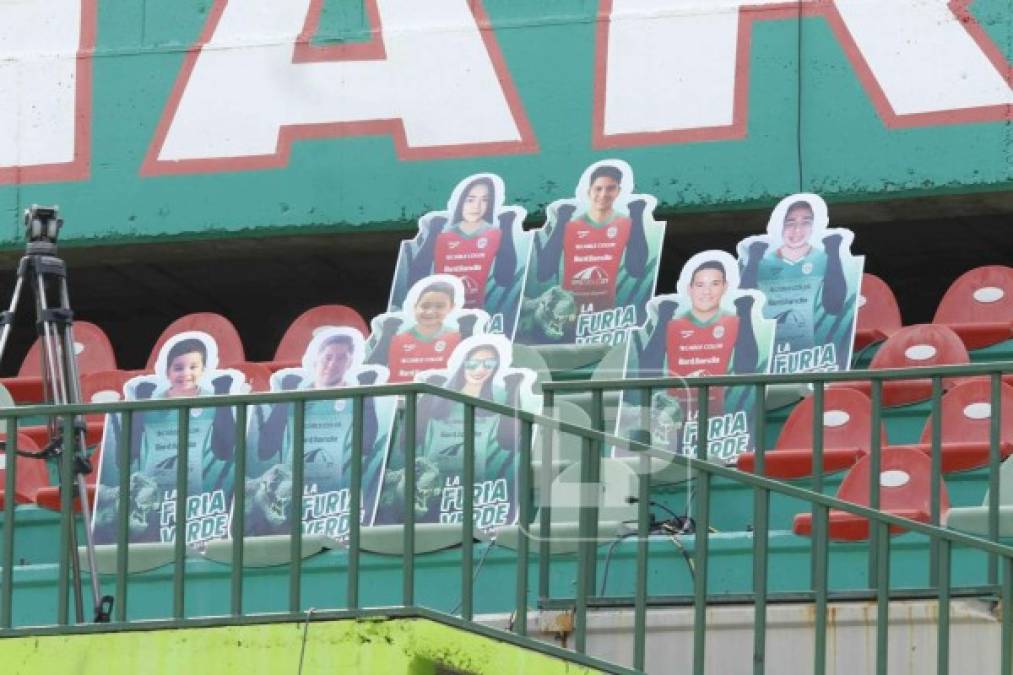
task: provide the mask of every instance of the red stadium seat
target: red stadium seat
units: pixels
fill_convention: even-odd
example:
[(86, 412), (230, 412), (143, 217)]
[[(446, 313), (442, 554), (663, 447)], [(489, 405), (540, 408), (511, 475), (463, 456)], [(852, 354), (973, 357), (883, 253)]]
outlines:
[[(902, 328), (883, 343), (872, 360), (869, 369), (898, 369), (967, 364), (970, 360), (967, 351), (959, 337), (949, 328), (932, 324), (919, 324)], [(932, 386), (930, 379), (884, 381), (882, 391), (882, 401), (885, 406), (901, 406), (922, 401), (931, 397)], [(868, 382), (849, 382), (837, 386), (861, 390), (868, 395), (871, 387)], [(960, 380), (956, 378), (946, 378), (943, 385), (948, 388), (957, 385)]]
[[(37, 492), (49, 484), (49, 475), (45, 460), (16, 456), (16, 462), (15, 491), (14, 500), (16, 504), (23, 504), (32, 502)], [(18, 449), (31, 452), (38, 452), (40, 448), (29, 437), (19, 433), (17, 437)], [(6, 497), (5, 492), (6, 471), (3, 465), (4, 460), (0, 460), (0, 509), (4, 506)]]
[[(931, 461), (924, 453), (904, 448), (886, 448), (881, 452), (880, 489), (880, 510), (889, 514), (927, 523), (930, 519)], [(844, 478), (837, 493), (839, 499), (865, 506), (870, 505), (869, 492), (871, 457), (867, 454), (849, 472)], [(831, 508), (829, 515), (829, 535), (831, 539), (842, 541), (858, 541), (868, 539), (870, 528), (868, 519)], [(812, 516), (807, 512), (795, 516), (793, 529), (796, 534), (808, 536), (812, 531)], [(940, 484), (940, 512), (945, 513), (950, 506), (945, 484)], [(902, 527), (890, 526), (890, 532), (894, 534), (905, 531)]]
[[(77, 353), (77, 362), (79, 374), (112, 370), (116, 369), (116, 359), (111, 343), (103, 330), (96, 325), (85, 321), (74, 322), (73, 327)], [(37, 403), (45, 400), (41, 368), (41, 341), (36, 339), (23, 361), (17, 377), (0, 379), (0, 383), (7, 387), (16, 402), (23, 403)]]
[(291, 323), (279, 343), (272, 361), (265, 364), (273, 371), (290, 367), (300, 367), (303, 355), (315, 333), (319, 328), (327, 326), (345, 326), (357, 329), (364, 336), (369, 335), (369, 327), (359, 313), (352, 308), (342, 305), (322, 305), (305, 311)]
[(894, 294), (890, 288), (882, 279), (866, 272), (862, 277), (861, 290), (858, 301), (857, 324), (854, 342), (854, 350), (858, 351), (870, 345), (886, 340), (902, 327), (901, 314)]
[[(991, 385), (988, 380), (979, 378), (959, 385), (946, 393), (941, 400), (942, 423), (941, 428), (941, 452), (942, 470), (947, 473), (977, 468), (988, 465), (991, 449), (990, 438), (991, 416)], [(1013, 454), (1013, 387), (1003, 383), (1000, 387), (1000, 454), (1003, 459)], [(922, 434), (920, 443), (909, 447), (917, 449), (931, 456), (932, 422), (931, 417), (927, 422)]]
[(952, 283), (939, 304), (933, 322), (951, 328), (963, 341), (968, 350), (977, 349), (1000, 343), (1013, 338), (1013, 268), (1000, 265), (978, 267), (965, 273)]
[[(823, 462), (825, 474), (846, 469), (854, 464), (869, 451), (871, 440), (871, 403), (866, 395), (857, 391), (843, 388), (825, 390), (824, 402)], [(773, 449), (765, 454), (765, 475), (783, 479), (801, 478), (812, 474), (813, 460), (812, 452), (814, 401), (810, 396), (792, 410)], [(746, 453), (738, 457), (738, 468), (744, 471), (755, 472), (755, 453)], [(880, 434), (882, 446), (886, 445), (886, 429), (881, 427)]]
[(241, 362), (230, 365), (229, 368), (234, 368), (242, 372), (246, 382), (250, 387), (250, 393), (266, 392), (270, 390), (270, 379), (272, 371), (268, 368), (266, 364), (250, 362)]
[(187, 331), (201, 331), (210, 335), (217, 343), (220, 367), (228, 367), (235, 363), (245, 361), (245, 353), (238, 331), (228, 319), (216, 313), (202, 312), (185, 315), (174, 321), (162, 332), (149, 356), (145, 372), (150, 373), (154, 371), (159, 352), (167, 341), (174, 336)]
[[(90, 403), (101, 403), (122, 400), (123, 396), (123, 385), (136, 374), (131, 371), (113, 370), (86, 374), (81, 376), (81, 397), (83, 402)], [(90, 448), (101, 441), (104, 425), (104, 414), (99, 414), (88, 415), (86, 421), (86, 443)], [(22, 432), (32, 438), (35, 443), (41, 447), (47, 444), (49, 440), (48, 426), (43, 425), (22, 428)]]

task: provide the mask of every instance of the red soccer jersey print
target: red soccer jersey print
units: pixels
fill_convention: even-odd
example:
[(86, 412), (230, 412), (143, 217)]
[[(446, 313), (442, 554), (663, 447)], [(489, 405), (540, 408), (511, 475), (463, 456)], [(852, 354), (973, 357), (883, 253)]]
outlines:
[(460, 333), (447, 331), (430, 340), (419, 337), (413, 329), (395, 336), (391, 342), (388, 360), (388, 366), (390, 371), (389, 382), (395, 383), (412, 381), (417, 373), (427, 370), (445, 368), (450, 355), (461, 340)]
[(565, 225), (562, 287), (574, 294), (578, 309), (581, 314), (600, 311), (614, 307), (619, 266), (628, 241), (632, 225), (629, 218), (617, 215), (604, 225), (593, 225), (585, 216), (571, 221)]
[(468, 237), (455, 228), (440, 234), (437, 239), (434, 255), (434, 273), (450, 274), (461, 279), (465, 289), (465, 308), (483, 308), (487, 281), (500, 244), (501, 230), (490, 227), (474, 235)]
[[(739, 319), (733, 315), (721, 315), (702, 326), (687, 315), (670, 320), (666, 328), (667, 368), (669, 374), (679, 376), (699, 376), (722, 375), (729, 373), (732, 354), (738, 333)], [(723, 411), (723, 388), (711, 387), (709, 391), (710, 415), (719, 414)], [(676, 390), (672, 392), (680, 401), (696, 401), (695, 391)]]

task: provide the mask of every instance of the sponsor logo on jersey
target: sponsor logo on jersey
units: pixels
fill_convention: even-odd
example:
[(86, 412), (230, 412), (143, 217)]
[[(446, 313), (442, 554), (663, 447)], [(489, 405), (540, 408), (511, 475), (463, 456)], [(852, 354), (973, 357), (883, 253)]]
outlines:
[(582, 286), (606, 286), (610, 283), (608, 273), (602, 268), (597, 266), (593, 266), (584, 269), (578, 272), (571, 277), (571, 284)]
[(454, 249), (458, 247), (459, 246), (461, 242), (456, 240), (451, 240), (448, 245), (450, 249)]
[(403, 346), (404, 351), (409, 352), (414, 350), (416, 346), (414, 343), (405, 343)]
[(578, 230), (577, 235), (578, 238), (581, 239), (586, 238), (590, 233), (586, 230)]
[(472, 277), (468, 276), (460, 277), (463, 284), (465, 288), (466, 294), (472, 294), (478, 291), (479, 287), (476, 281)]
[(684, 339), (691, 337), (695, 332), (694, 330), (682, 330), (681, 333), (681, 337)]

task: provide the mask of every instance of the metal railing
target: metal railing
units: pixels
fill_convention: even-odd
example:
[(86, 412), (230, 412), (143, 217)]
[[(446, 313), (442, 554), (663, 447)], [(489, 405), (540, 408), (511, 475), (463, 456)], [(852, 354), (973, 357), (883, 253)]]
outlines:
[[(421, 383), (292, 392), (57, 406), (27, 406), (2, 411), (7, 439), (16, 439), (20, 420), (40, 416), (63, 416), (66, 439), (72, 439), (73, 416), (100, 412), (114, 414), (172, 409), (177, 411), (179, 457), (176, 505), (177, 529), (186, 521), (189, 411), (196, 408), (235, 407), (237, 424), (235, 476), (245, 476), (247, 406), (277, 403), (293, 403), (292, 494), (303, 495), (305, 405), (311, 401), (352, 399), (351, 513), (361, 512), (363, 404), (368, 397), (403, 396), (404, 503), (402, 608), (415, 608), (415, 502), (416, 412), (419, 395), (439, 397), (464, 406), (463, 486), (472, 484), (475, 474), (475, 410), (515, 419), (520, 429), (517, 457), (519, 495), (528, 496), (533, 492), (532, 450), (537, 426), (542, 442), (541, 511), (537, 586), (542, 604), (552, 602), (549, 583), (551, 526), (550, 496), (552, 472), (550, 430), (582, 439), (581, 476), (583, 484), (597, 483), (604, 449), (615, 446), (639, 454), (637, 542), (633, 598), (634, 632), (631, 660), (635, 670), (644, 669), (648, 606), (659, 600), (648, 596), (647, 573), (649, 530), (650, 460), (679, 461), (695, 474), (696, 535), (693, 547), (694, 673), (705, 673), (706, 608), (715, 598), (708, 591), (708, 551), (712, 480), (718, 477), (754, 491), (753, 558), (753, 592), (740, 599), (755, 604), (754, 673), (764, 673), (767, 604), (778, 595), (769, 591), (769, 503), (773, 493), (810, 503), (813, 519), (811, 599), (815, 604), (815, 673), (825, 673), (827, 606), (832, 597), (828, 576), (829, 550), (828, 518), (831, 508), (868, 519), (871, 526), (869, 588), (877, 603), (877, 673), (887, 672), (887, 610), (892, 596), (889, 575), (891, 526), (929, 537), (932, 556), (931, 592), (939, 604), (937, 673), (948, 673), (951, 562), (955, 545), (989, 555), (989, 591), (1002, 597), (1001, 673), (1013, 673), (1013, 548), (998, 542), (1000, 376), (1013, 370), (1013, 364), (999, 363), (948, 368), (793, 375), (726, 376), (686, 380), (648, 379), (543, 384), (546, 410), (552, 411), (554, 397), (563, 392), (592, 392), (593, 429)], [(880, 434), (873, 432), (871, 502), (869, 507), (851, 503), (810, 490), (762, 476), (764, 449), (762, 432), (757, 435), (757, 474), (748, 474), (706, 460), (708, 425), (700, 425), (695, 456), (679, 456), (604, 431), (604, 391), (663, 389), (677, 383), (696, 390), (700, 419), (707, 420), (710, 387), (755, 386), (758, 406), (763, 406), (765, 388), (777, 383), (812, 383), (818, 410), (827, 383), (862, 380), (871, 381), (873, 429), (878, 431), (883, 383), (891, 380), (932, 378), (934, 419), (938, 420), (944, 377), (990, 376), (992, 404), (988, 540), (939, 527), (940, 471), (933, 471), (933, 512), (930, 524), (915, 522), (877, 510)], [(586, 656), (588, 613), (595, 602), (597, 502), (591, 499), (580, 508), (576, 587), (573, 602), (576, 661), (596, 668), (623, 671)], [(0, 607), (0, 636), (23, 635), (40, 630), (13, 626), (14, 499), (5, 502)], [(70, 491), (62, 491), (56, 630), (71, 632), (82, 628), (69, 623), (68, 580), (73, 503)], [(460, 580), (462, 620), (474, 621), (474, 523), (472, 491), (464, 488)], [(243, 621), (244, 490), (235, 489), (230, 591), (230, 618)], [(518, 539), (513, 630), (521, 639), (527, 636), (532, 545), (526, 535)], [(128, 620), (128, 511), (120, 507), (117, 517), (116, 596), (114, 622), (124, 626)], [(333, 609), (360, 612), (362, 534), (358, 518), (350, 518), (345, 607)], [(185, 536), (176, 536), (173, 553), (172, 614), (168, 625), (184, 625), (201, 619), (186, 616)], [(300, 615), (302, 590), (302, 518), (292, 517), (287, 615)], [(130, 414), (123, 414), (116, 460), (122, 477), (129, 475)], [(817, 482), (821, 475), (823, 415), (815, 414), (813, 426), (813, 451)], [(6, 443), (6, 495), (13, 495), (16, 480), (15, 443)], [(932, 426), (932, 459), (934, 470), (940, 468), (941, 430), (937, 420)], [(61, 459), (62, 484), (69, 485), (74, 447), (66, 447)], [(521, 498), (518, 522), (532, 523), (532, 500)], [(529, 638), (524, 644), (556, 655), (561, 651)], [(127, 480), (118, 486), (122, 505), (129, 499)]]

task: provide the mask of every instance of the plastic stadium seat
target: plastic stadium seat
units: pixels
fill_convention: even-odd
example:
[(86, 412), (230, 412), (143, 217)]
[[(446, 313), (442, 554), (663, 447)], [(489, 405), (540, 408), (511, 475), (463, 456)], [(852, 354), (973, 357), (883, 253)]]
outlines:
[[(116, 359), (111, 343), (103, 330), (96, 325), (88, 322), (78, 321), (73, 325), (79, 375), (116, 369)], [(9, 390), (15, 401), (23, 403), (37, 403), (45, 400), (42, 377), (41, 352), (41, 342), (37, 338), (22, 362), (18, 376), (11, 378), (1, 378), (0, 382)]]
[(857, 351), (876, 343), (886, 340), (902, 327), (902, 319), (895, 295), (887, 284), (877, 276), (865, 272), (862, 277), (861, 290), (858, 301), (857, 324), (854, 342), (854, 350)]
[(149, 373), (153, 372), (160, 351), (165, 343), (172, 337), (180, 333), (188, 331), (201, 331), (210, 335), (217, 343), (220, 367), (228, 367), (235, 363), (245, 361), (245, 354), (241, 339), (237, 330), (229, 320), (219, 314), (207, 312), (187, 314), (172, 322), (161, 334), (151, 352), (146, 367), (145, 372)]
[[(122, 400), (123, 387), (126, 381), (136, 374), (131, 371), (113, 370), (82, 375), (81, 380), (81, 397), (83, 402), (90, 403), (103, 403)], [(96, 445), (101, 441), (104, 425), (104, 414), (93, 414), (86, 417), (86, 442), (89, 447)], [(45, 446), (49, 440), (48, 426), (43, 425), (22, 428), (21, 432), (32, 438), (35, 443), (41, 447)]]
[[(930, 521), (931, 460), (919, 451), (902, 448), (886, 448), (881, 452), (880, 489), (880, 510), (895, 516), (923, 522)], [(837, 498), (864, 506), (869, 506), (869, 489), (871, 456), (866, 455), (849, 472), (844, 478), (837, 493)], [(831, 539), (841, 541), (858, 541), (868, 539), (870, 528), (868, 520), (847, 512), (831, 509), (829, 513), (829, 535)], [(796, 534), (808, 536), (812, 531), (812, 516), (807, 512), (795, 516), (793, 529)], [(949, 507), (949, 498), (944, 484), (940, 484), (940, 512), (944, 514)], [(905, 531), (903, 527), (891, 526), (890, 531), (894, 534)]]
[[(15, 461), (17, 466), (14, 500), (16, 504), (23, 504), (32, 502), (38, 490), (48, 485), (49, 481), (48, 469), (44, 460), (17, 456)], [(18, 434), (17, 439), (18, 449), (33, 452), (38, 452), (39, 448), (31, 439), (23, 434)], [(4, 465), (5, 455), (0, 460), (0, 509), (5, 505), (6, 468)]]
[(304, 353), (315, 333), (319, 328), (327, 326), (345, 326), (357, 329), (364, 337), (370, 333), (367, 323), (357, 311), (344, 305), (323, 305), (306, 310), (291, 323), (279, 343), (272, 361), (265, 364), (273, 371), (289, 367), (299, 367)]
[[(903, 369), (968, 364), (970, 360), (968, 353), (959, 337), (948, 327), (931, 324), (918, 324), (903, 328), (885, 341), (872, 359), (869, 369)], [(930, 379), (884, 381), (882, 389), (882, 401), (885, 406), (901, 406), (922, 401), (931, 397), (932, 387)], [(849, 382), (833, 386), (860, 390), (869, 395), (871, 388), (870, 382)], [(954, 387), (960, 380), (956, 378), (947, 378), (944, 382), (944, 387)]]
[(1013, 338), (1013, 268), (999, 265), (978, 267), (967, 272), (954, 281), (944, 295), (938, 306), (933, 322), (950, 327), (963, 341), (968, 350), (977, 349), (1000, 343)]
[(270, 390), (270, 379), (272, 371), (266, 364), (250, 362), (241, 362), (228, 366), (242, 372), (245, 378), (246, 383), (250, 388), (250, 393), (266, 392)]
[[(953, 508), (944, 513), (943, 519), (946, 526), (950, 528), (985, 537), (989, 537), (988, 507), (990, 498), (987, 491), (982, 506)], [(1013, 537), (1013, 462), (1005, 461), (999, 467), (999, 500), (998, 521), (1000, 537)]]
[[(959, 385), (946, 393), (941, 400), (942, 421), (941, 430), (941, 452), (942, 470), (947, 473), (972, 469), (988, 465), (990, 455), (991, 399), (991, 383), (986, 379), (976, 379)], [(1013, 387), (1003, 383), (1000, 388), (1000, 453), (1003, 459), (1013, 454)], [(926, 423), (919, 444), (911, 446), (931, 456), (932, 422), (931, 417)]]
[[(869, 451), (871, 440), (871, 402), (865, 394), (854, 389), (826, 389), (824, 396), (824, 409), (823, 460), (825, 474), (850, 468)], [(792, 410), (773, 449), (765, 453), (764, 475), (784, 479), (801, 478), (812, 474), (813, 463), (812, 446), (813, 435), (814, 399), (810, 397), (804, 400)], [(738, 468), (744, 471), (755, 472), (755, 453), (746, 453), (738, 457)], [(887, 444), (886, 430), (881, 424), (880, 435), (882, 447)]]

